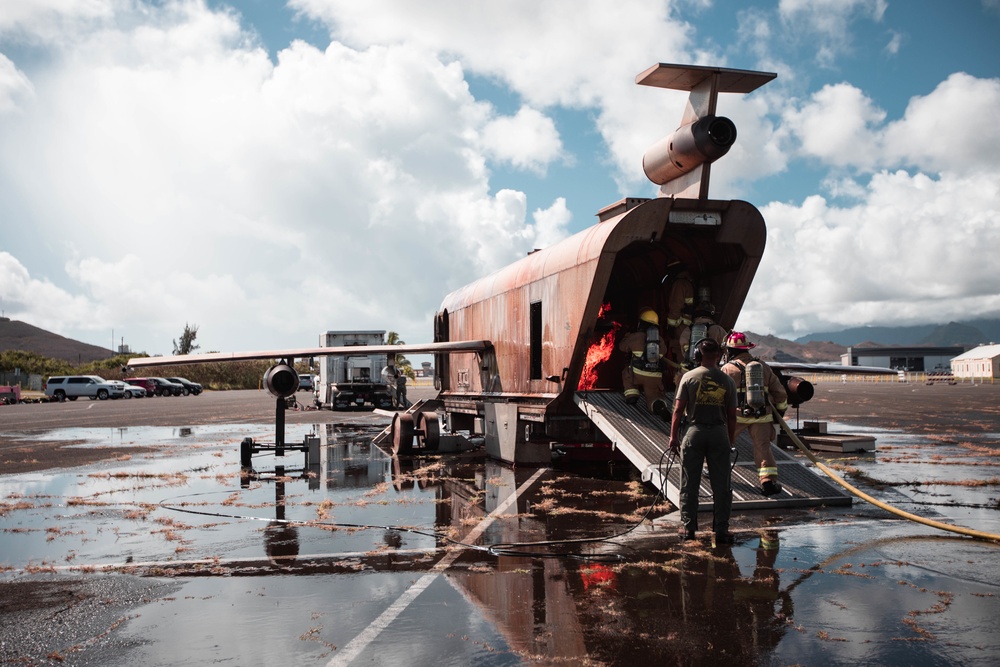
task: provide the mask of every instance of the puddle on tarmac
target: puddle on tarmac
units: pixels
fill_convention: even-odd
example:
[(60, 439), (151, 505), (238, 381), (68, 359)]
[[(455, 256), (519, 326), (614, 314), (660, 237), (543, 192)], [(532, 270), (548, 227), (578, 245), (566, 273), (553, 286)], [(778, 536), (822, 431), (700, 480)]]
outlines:
[(138, 426), (107, 428), (83, 427), (48, 431), (32, 436), (25, 436), (24, 440), (47, 441), (80, 441), (79, 447), (87, 447), (160, 446), (195, 440), (211, 439), (216, 442), (227, 437), (235, 437), (235, 433), (241, 434), (245, 431), (248, 436), (265, 439), (273, 437), (273, 429), (260, 425), (242, 427), (229, 424), (211, 424), (207, 425), (178, 427)]
[[(612, 542), (530, 547), (566, 556), (542, 559), (469, 550), (448, 553), (441, 548), (477, 530), (480, 545), (614, 535), (639, 521), (655, 496), (626, 465), (583, 476), (572, 470), (515, 469), (484, 460), (482, 453), (394, 460), (371, 444), (374, 428), (289, 425), (287, 443), (315, 433), (322, 443), (319, 465), (306, 469), (302, 452), (256, 455), (254, 476), (241, 476), (238, 443), (246, 436), (267, 440), (260, 426), (80, 430), (55, 435), (96, 445), (152, 446), (147, 453), (89, 468), (0, 477), (0, 566), (7, 581), (32, 573), (92, 578), (107, 570), (170, 580), (180, 589), (135, 607), (114, 634), (123, 649), (104, 658), (105, 664), (250, 663), (335, 664), (353, 655), (360, 664), (649, 664), (723, 661), (727, 664), (991, 664), (1000, 653), (993, 622), (1000, 611), (1000, 547), (947, 534), (856, 507), (748, 513), (733, 547), (713, 548), (709, 538), (681, 547), (671, 530), (643, 526)], [(882, 482), (995, 480), (991, 454), (959, 443), (944, 443), (879, 431), (877, 454), (828, 458)], [(1000, 534), (996, 481), (979, 485), (946, 484), (894, 485), (888, 490), (907, 510)], [(598, 561), (570, 557), (580, 553), (607, 557)], [(538, 473), (530, 489), (505, 506)]]
[[(877, 452), (863, 455), (825, 456), (829, 460), (835, 462), (842, 473), (848, 474), (856, 481), (862, 481), (876, 498), (881, 490), (892, 489), (900, 492), (905, 496), (894, 501), (904, 510), (933, 517), (939, 511), (949, 521), (991, 533), (1000, 533), (1000, 441), (1000, 434), (988, 432), (974, 434), (938, 432), (932, 435), (906, 434), (891, 430), (866, 428), (862, 431), (877, 438)], [(831, 425), (830, 431), (834, 433), (858, 433), (862, 430), (848, 425)]]

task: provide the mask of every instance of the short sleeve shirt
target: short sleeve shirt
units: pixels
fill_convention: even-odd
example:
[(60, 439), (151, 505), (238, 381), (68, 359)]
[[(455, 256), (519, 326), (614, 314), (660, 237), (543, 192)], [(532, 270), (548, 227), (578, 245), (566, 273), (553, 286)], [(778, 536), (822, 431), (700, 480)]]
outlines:
[(727, 411), (737, 407), (736, 385), (728, 375), (719, 369), (700, 366), (684, 374), (679, 385), (676, 396), (687, 401), (686, 415), (693, 423), (725, 423), (727, 419)]

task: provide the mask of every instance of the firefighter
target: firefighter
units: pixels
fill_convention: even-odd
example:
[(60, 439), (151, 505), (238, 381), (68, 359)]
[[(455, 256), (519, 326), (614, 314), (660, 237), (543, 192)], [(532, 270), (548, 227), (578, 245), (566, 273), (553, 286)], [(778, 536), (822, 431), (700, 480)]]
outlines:
[(715, 322), (715, 307), (710, 301), (701, 301), (694, 310), (694, 317), (690, 324), (681, 325), (678, 336), (678, 341), (683, 358), (682, 362), (690, 368), (694, 368), (693, 359), (693, 346), (706, 337), (716, 341), (720, 347), (724, 345), (727, 335), (726, 330)]
[(622, 377), (626, 402), (631, 405), (636, 404), (641, 393), (645, 395), (647, 407), (651, 413), (659, 415), (665, 419), (669, 418), (670, 408), (664, 391), (663, 376), (667, 346), (659, 331), (659, 318), (653, 309), (645, 309), (640, 314), (637, 331), (627, 335), (619, 342), (619, 348), (629, 354), (629, 363), (623, 370)]
[(667, 314), (666, 318), (668, 328), (679, 330), (683, 326), (691, 324), (691, 309), (694, 304), (694, 285), (690, 273), (684, 269), (670, 283), (667, 296)]
[(737, 387), (738, 406), (736, 438), (746, 429), (749, 433), (753, 443), (754, 459), (758, 472), (762, 496), (772, 496), (781, 492), (782, 488), (778, 481), (778, 471), (771, 445), (776, 436), (774, 410), (782, 416), (787, 408), (787, 392), (776, 374), (767, 364), (752, 356), (749, 350), (756, 346), (742, 332), (734, 331), (726, 338), (727, 362), (722, 368), (734, 381)]

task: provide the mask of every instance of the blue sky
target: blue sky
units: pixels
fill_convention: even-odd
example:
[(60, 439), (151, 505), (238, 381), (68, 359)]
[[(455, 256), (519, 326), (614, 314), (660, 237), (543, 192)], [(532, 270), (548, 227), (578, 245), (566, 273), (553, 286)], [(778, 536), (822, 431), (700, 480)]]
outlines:
[(747, 199), (761, 209), (768, 224), (768, 249), (737, 327), (790, 337), (866, 324), (905, 325), (1000, 316), (1000, 126), (994, 121), (1000, 100), (1000, 0), (784, 0), (775, 2), (523, 0), (496, 3), (318, 0), (269, 1), (0, 0), (0, 304), (5, 316), (99, 345), (124, 342), (136, 350), (167, 354), (187, 323), (198, 325), (202, 351), (312, 346), (327, 329), (392, 329), (413, 344), (432, 339), (431, 316), (450, 290), (594, 223), (596, 210), (625, 196), (656, 196), (640, 169), (642, 151), (679, 124), (684, 94), (634, 85), (634, 76), (656, 62), (690, 63), (777, 72), (778, 78), (749, 96), (723, 95), (718, 112), (733, 119), (740, 133), (735, 148), (713, 168), (711, 197)]

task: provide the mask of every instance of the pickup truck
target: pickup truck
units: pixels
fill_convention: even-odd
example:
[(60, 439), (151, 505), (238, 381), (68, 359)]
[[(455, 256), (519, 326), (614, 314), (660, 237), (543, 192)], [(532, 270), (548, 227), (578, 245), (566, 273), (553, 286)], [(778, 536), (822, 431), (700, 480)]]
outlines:
[(125, 395), (124, 383), (117, 381), (109, 381), (99, 376), (52, 376), (48, 380), (44, 388), (45, 395), (54, 400), (61, 401), (68, 399), (72, 401), (82, 396), (94, 399), (105, 400), (109, 398), (117, 399)]

